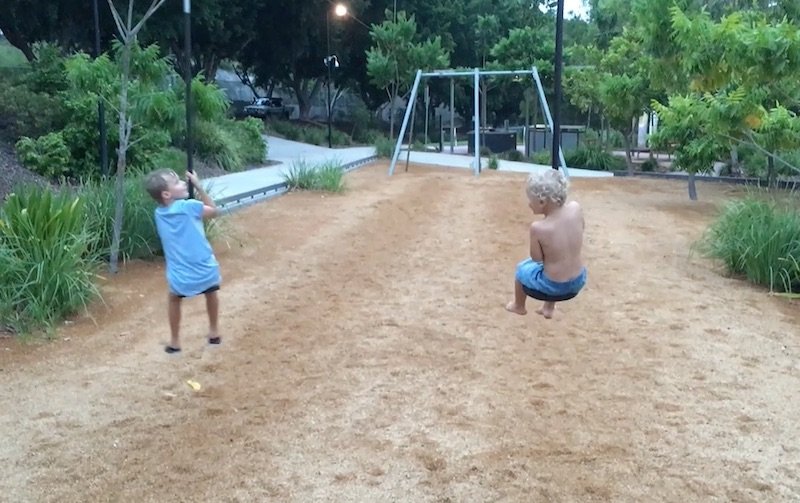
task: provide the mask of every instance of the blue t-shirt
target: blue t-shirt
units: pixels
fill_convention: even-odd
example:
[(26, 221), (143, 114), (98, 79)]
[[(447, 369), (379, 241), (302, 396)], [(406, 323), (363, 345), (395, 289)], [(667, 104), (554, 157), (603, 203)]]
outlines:
[(166, 276), (171, 292), (188, 297), (197, 295), (220, 282), (219, 265), (205, 234), (202, 216), (204, 204), (200, 201), (191, 199), (174, 201), (169, 207), (158, 207), (155, 212), (155, 221), (166, 259)]

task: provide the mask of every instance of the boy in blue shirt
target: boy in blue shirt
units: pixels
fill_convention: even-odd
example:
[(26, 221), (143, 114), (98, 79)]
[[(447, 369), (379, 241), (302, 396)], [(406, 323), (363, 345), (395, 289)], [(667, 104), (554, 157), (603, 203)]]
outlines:
[(193, 185), (200, 200), (189, 199), (187, 182), (180, 180), (174, 171), (161, 169), (148, 174), (145, 183), (146, 190), (157, 202), (159, 206), (155, 211), (155, 222), (164, 252), (166, 263), (166, 277), (169, 289), (168, 296), (168, 311), (171, 334), (171, 343), (164, 348), (166, 352), (172, 354), (180, 351), (179, 331), (181, 316), (181, 302), (182, 298), (205, 294), (209, 322), (208, 343), (217, 345), (221, 342), (217, 327), (218, 311), (218, 292), (220, 284), (219, 266), (205, 234), (203, 220), (217, 216), (218, 210), (214, 202), (203, 189), (195, 173), (187, 172), (186, 177)]

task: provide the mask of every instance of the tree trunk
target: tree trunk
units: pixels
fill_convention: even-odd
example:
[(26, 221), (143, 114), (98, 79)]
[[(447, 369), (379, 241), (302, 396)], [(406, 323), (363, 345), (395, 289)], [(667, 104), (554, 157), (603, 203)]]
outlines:
[(625, 148), (626, 158), (626, 162), (628, 173), (629, 175), (633, 175), (633, 164), (631, 154), (631, 138), (630, 140), (631, 133), (624, 135)]
[(390, 134), (389, 138), (392, 139), (394, 138), (394, 133), (395, 101), (397, 97), (397, 84), (395, 81), (392, 85), (389, 107), (390, 123)]
[(122, 52), (122, 70), (120, 96), (119, 121), (119, 144), (117, 152), (117, 166), (115, 190), (115, 214), (113, 222), (113, 234), (110, 253), (109, 269), (112, 274), (116, 274), (118, 270), (118, 260), (124, 215), (124, 179), (126, 168), (126, 157), (132, 124), (127, 115), (128, 103), (128, 92), (131, 50), (130, 46), (131, 40), (127, 39)]
[(730, 153), (731, 157), (731, 167), (730, 172), (732, 176), (739, 176), (740, 172), (740, 169), (738, 155), (738, 148), (735, 146), (733, 146)]
[(601, 122), (600, 141), (604, 150), (608, 147), (608, 136), (607, 129), (608, 125), (604, 114), (601, 114)]
[(298, 102), (299, 112), (299, 118), (302, 120), (308, 120), (312, 101), (317, 94), (322, 82), (322, 79), (315, 79), (314, 86), (309, 92), (308, 87), (308, 80), (300, 78), (295, 78), (293, 77), (291, 81), (291, 87), (295, 95)]
[(218, 69), (219, 65), (219, 58), (217, 58), (215, 54), (211, 53), (212, 54), (207, 54), (203, 61), (203, 71), (205, 75), (207, 82), (216, 82), (216, 73)]
[(696, 176), (694, 172), (690, 172), (688, 175), (688, 191), (690, 200), (695, 201), (697, 200), (696, 183)]
[(776, 180), (775, 169), (774, 156), (769, 154), (768, 159), (768, 177), (767, 175), (768, 183), (768, 188), (773, 189), (776, 185)]

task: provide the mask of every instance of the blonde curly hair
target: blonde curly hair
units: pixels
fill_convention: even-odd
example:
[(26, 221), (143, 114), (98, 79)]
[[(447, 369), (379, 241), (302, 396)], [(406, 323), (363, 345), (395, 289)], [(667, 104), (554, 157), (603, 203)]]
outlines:
[(527, 180), (526, 193), (530, 201), (538, 200), (542, 202), (550, 201), (554, 204), (559, 206), (563, 205), (566, 201), (567, 196), (568, 182), (560, 170), (548, 169), (544, 171), (530, 174)]

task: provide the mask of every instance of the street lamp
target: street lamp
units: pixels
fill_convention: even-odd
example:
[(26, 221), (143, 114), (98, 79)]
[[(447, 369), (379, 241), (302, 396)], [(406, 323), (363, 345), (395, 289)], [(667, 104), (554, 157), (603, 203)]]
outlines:
[(564, 0), (557, 0), (555, 52), (554, 61), (554, 99), (553, 122), (553, 134), (551, 160), (552, 168), (558, 170), (560, 157), (559, 156), (561, 140), (561, 113), (562, 87), (562, 70), (563, 48), (563, 22)]
[[(331, 91), (330, 91), (332, 72), (332, 68), (339, 68), (338, 58), (331, 54), (330, 41), (330, 10), (326, 10), (327, 49), (327, 55), (323, 60), (327, 70), (327, 80), (326, 84), (327, 90), (327, 117), (328, 139), (328, 147), (332, 149), (332, 116)], [(334, 14), (339, 18), (346, 16), (348, 12), (346, 5), (340, 3), (335, 5), (334, 10)]]

